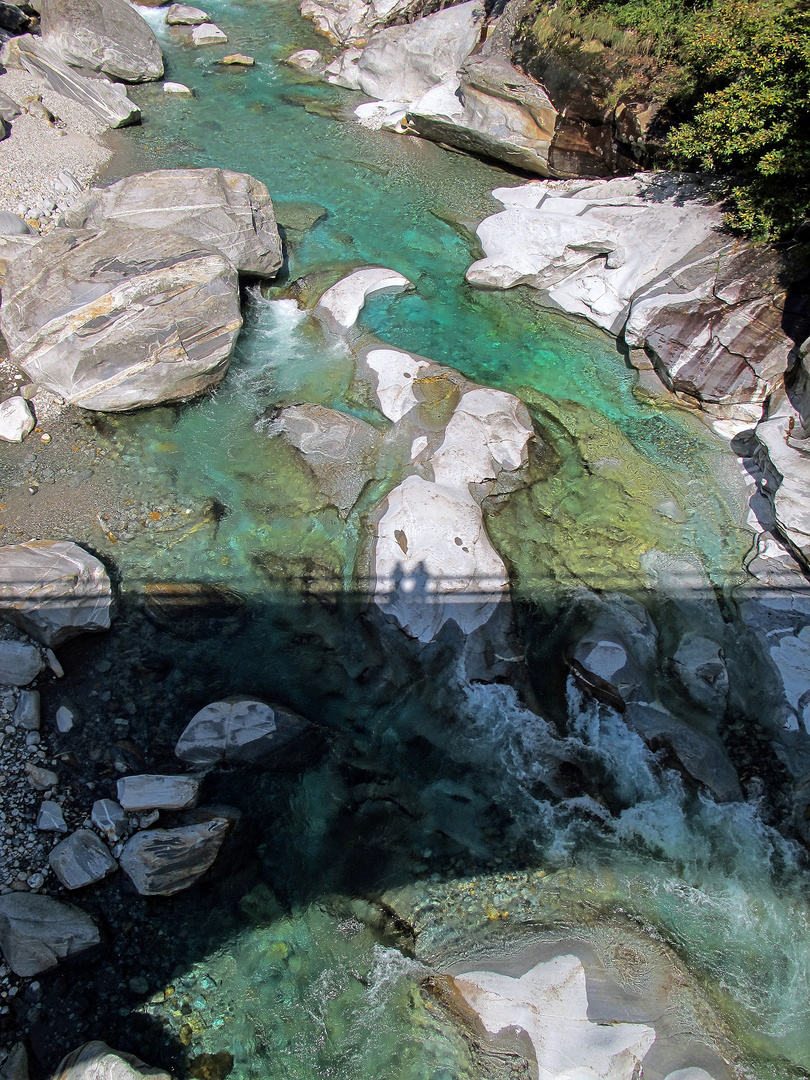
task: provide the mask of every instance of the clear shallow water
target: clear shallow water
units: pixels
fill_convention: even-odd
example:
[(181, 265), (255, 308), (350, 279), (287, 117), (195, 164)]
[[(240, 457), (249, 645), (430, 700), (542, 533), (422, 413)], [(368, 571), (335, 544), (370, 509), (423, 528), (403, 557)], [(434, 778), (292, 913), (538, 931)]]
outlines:
[[(345, 522), (327, 505), (291, 450), (256, 427), (268, 408), (302, 401), (328, 404), (383, 423), (352, 390), (352, 358), (339, 346), (326, 347), (304, 312), (269, 289), (246, 296), (246, 324), (229, 377), (213, 396), (187, 407), (105, 419), (104, 430), (127, 473), (137, 474), (161, 509), (148, 542), (121, 534), (111, 550), (134, 614), (145, 581), (211, 582), (245, 597), (250, 616), (233, 634), (193, 643), (134, 622), (144, 650), (171, 656), (177, 669), (142, 706), (155, 720), (155, 744), (169, 747), (194, 708), (224, 693), (247, 692), (286, 702), (322, 725), (330, 740), (326, 755), (299, 775), (223, 774), (208, 792), (253, 814), (249, 869), (161, 911), (194, 958), (171, 980), (176, 993), (149, 1009), (188, 1052), (230, 1050), (238, 1077), (462, 1078), (501, 1075), (476, 1057), (456, 1022), (420, 985), (428, 972), (515, 950), (534, 933), (587, 928), (627, 934), (627, 922), (660, 937), (681, 955), (708, 1004), (707, 1041), (728, 1052), (730, 1036), (756, 1078), (798, 1076), (809, 1061), (807, 888), (791, 846), (761, 822), (754, 804), (719, 805), (697, 796), (606, 707), (586, 706), (569, 685), (553, 708), (535, 671), (532, 685), (554, 723), (525, 708), (509, 686), (466, 686), (455, 678), (455, 641), (420, 656), (366, 615), (354, 591), (369, 537), (365, 515), (396, 480), (382, 477)], [(363, 315), (363, 329), (522, 397), (532, 411), (544, 450), (533, 484), (488, 516), (488, 532), (508, 563), (522, 619), (552, 626), (571, 589), (585, 586), (645, 595), (639, 557), (651, 548), (696, 553), (720, 590), (735, 582), (747, 544), (741, 488), (728, 454), (700, 422), (683, 413), (654, 407), (635, 394), (636, 377), (607, 337), (535, 308), (526, 295), (473, 291), (462, 280), (471, 256), (467, 241), (433, 212), (475, 219), (494, 209), (490, 189), (514, 181), (499, 170), (426, 144), (318, 115), (357, 99), (307, 81), (277, 63), (296, 47), (325, 47), (289, 3), (221, 3), (206, 8), (229, 35), (227, 50), (188, 48), (180, 33), (158, 28), (170, 78), (195, 88), (194, 100), (165, 98), (159, 87), (134, 89), (147, 121), (130, 133), (121, 168), (213, 164), (250, 172), (267, 184), (276, 202), (308, 200), (324, 206), (329, 216), (291, 246), (289, 277), (380, 262), (409, 276), (415, 292), (371, 301)], [(567, 799), (549, 790), (549, 777), (570, 763), (593, 781)], [(213, 60), (225, 50), (255, 55), (255, 69), (218, 69)], [(187, 527), (163, 529), (171, 503), (194, 507)]]

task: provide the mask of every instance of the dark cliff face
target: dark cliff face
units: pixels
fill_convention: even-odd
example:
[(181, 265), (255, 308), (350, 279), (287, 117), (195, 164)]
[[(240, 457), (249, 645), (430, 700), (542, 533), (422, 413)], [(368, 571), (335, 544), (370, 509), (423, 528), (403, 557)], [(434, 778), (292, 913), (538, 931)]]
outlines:
[(602, 177), (625, 174), (662, 163), (670, 110), (658, 91), (661, 73), (650, 58), (609, 47), (595, 39), (586, 42), (555, 28), (535, 6), (526, 4), (511, 43), (514, 64), (545, 88), (559, 116), (549, 155), (549, 164), (560, 177)]

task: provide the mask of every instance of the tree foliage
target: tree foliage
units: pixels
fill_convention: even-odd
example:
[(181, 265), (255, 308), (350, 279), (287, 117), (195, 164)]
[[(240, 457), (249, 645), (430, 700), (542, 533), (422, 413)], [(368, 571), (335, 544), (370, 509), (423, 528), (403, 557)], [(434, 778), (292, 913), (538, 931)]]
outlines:
[(750, 235), (772, 238), (788, 234), (810, 215), (810, 12), (807, 5), (769, 0), (723, 0), (694, 19), (684, 43), (683, 60), (694, 79), (692, 118), (673, 129), (668, 144), (677, 162), (718, 172), (728, 177), (728, 223)]

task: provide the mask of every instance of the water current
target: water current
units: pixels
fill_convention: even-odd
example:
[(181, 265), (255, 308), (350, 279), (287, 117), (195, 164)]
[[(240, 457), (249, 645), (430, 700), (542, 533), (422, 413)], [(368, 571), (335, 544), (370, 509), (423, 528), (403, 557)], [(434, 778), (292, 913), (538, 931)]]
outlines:
[[(480, 1051), (434, 986), (439, 974), (485, 967), (516, 975), (555, 950), (576, 951), (605, 995), (604, 1017), (655, 1021), (660, 1036), (643, 1072), (651, 1080), (699, 1064), (720, 1080), (739, 1074), (761, 1079), (803, 1076), (810, 1063), (808, 894), (798, 849), (760, 817), (756, 783), (746, 786), (747, 801), (720, 803), (694, 790), (666, 757), (649, 749), (612, 708), (582, 699), (560, 663), (575, 590), (621, 591), (656, 607), (639, 559), (652, 549), (701, 560), (713, 599), (738, 583), (747, 546), (743, 485), (729, 449), (695, 416), (648, 399), (612, 339), (537, 306), (525, 291), (485, 292), (464, 284), (471, 242), (453, 223), (479, 219), (497, 208), (489, 191), (522, 178), (421, 141), (369, 129), (347, 119), (358, 98), (300, 76), (280, 62), (297, 47), (326, 48), (291, 0), (207, 0), (206, 8), (229, 36), (227, 50), (255, 56), (255, 68), (221, 68), (221, 48), (193, 49), (183, 31), (166, 29), (162, 10), (141, 9), (159, 36), (170, 78), (194, 88), (194, 99), (165, 96), (159, 85), (132, 89), (145, 123), (125, 134), (111, 174), (151, 167), (216, 165), (250, 173), (267, 184), (283, 222), (287, 204), (316, 203), (325, 213), (308, 232), (288, 228), (289, 264), (278, 284), (245, 292), (245, 324), (230, 373), (216, 393), (187, 406), (105, 418), (102, 429), (127, 474), (147, 484), (157, 505), (198, 507), (188, 526), (120, 540), (111, 552), (132, 613), (149, 582), (224, 585), (240, 598), (237, 612), (210, 628), (135, 621), (146, 672), (137, 693), (156, 747), (169, 747), (195, 708), (225, 693), (252, 693), (293, 706), (320, 725), (325, 745), (298, 770), (226, 772), (209, 779), (208, 797), (238, 805), (248, 822), (230, 862), (204, 887), (148, 910), (175, 944), (176, 966), (164, 979), (171, 989), (138, 1007), (186, 1054), (228, 1051), (239, 1079), (441, 1080), (526, 1075), (520, 1054)], [(369, 543), (369, 513), (395, 481), (388, 477), (369, 488), (347, 521), (325, 503), (294, 452), (256, 423), (279, 404), (320, 403), (384, 423), (352, 390), (352, 358), (342, 345), (326, 345), (289, 292), (289, 283), (307, 274), (311, 289), (361, 264), (389, 265), (415, 283), (411, 293), (370, 300), (360, 329), (523, 398), (543, 444), (531, 485), (488, 514), (486, 527), (507, 564), (530, 671), (525, 695), (506, 683), (469, 683), (457, 673), (458, 640), (450, 634), (430, 650), (410, 650), (400, 632), (381, 633), (358, 592), (356, 570)]]

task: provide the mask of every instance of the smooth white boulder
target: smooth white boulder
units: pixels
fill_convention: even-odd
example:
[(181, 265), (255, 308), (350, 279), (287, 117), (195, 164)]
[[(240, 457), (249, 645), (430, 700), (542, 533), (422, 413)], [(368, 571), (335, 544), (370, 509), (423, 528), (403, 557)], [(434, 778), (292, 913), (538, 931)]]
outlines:
[(390, 420), (396, 422), (418, 404), (413, 389), (413, 382), (420, 372), (430, 367), (428, 360), (417, 359), (405, 351), (387, 348), (370, 349), (364, 356), (365, 366), (375, 373), (376, 379), (376, 394), (382, 413)]
[(534, 434), (527, 411), (519, 399), (505, 392), (489, 388), (476, 388), (463, 394), (446, 428), (443, 442), (431, 459), (435, 482), (440, 485), (462, 488), (471, 483), (480, 483), (496, 479), (501, 471), (516, 471), (526, 462), (528, 441)]
[(211, 44), (224, 44), (228, 40), (227, 36), (219, 27), (212, 23), (208, 22), (195, 26), (192, 31), (192, 41), (195, 46), (199, 46)]
[(29, 403), (22, 396), (13, 396), (0, 403), (0, 440), (8, 442), (21, 442), (28, 435), (35, 425), (35, 420)]
[(286, 708), (250, 699), (236, 699), (211, 703), (195, 714), (180, 736), (175, 749), (176, 756), (185, 763), (205, 767), (226, 761), (249, 763), (260, 761), (285, 747), (311, 727), (307, 720)]
[(702, 1068), (693, 1066), (678, 1070), (668, 1074), (665, 1080), (716, 1080), (711, 1075)]
[(469, 1), (421, 18), (407, 25), (387, 28), (374, 33), (362, 50), (350, 49), (326, 70), (330, 82), (360, 90), (378, 100), (415, 102), (434, 86), (456, 73), (479, 39), (484, 19), (483, 9), (476, 0)]
[(386, 292), (398, 292), (411, 287), (411, 282), (401, 274), (387, 268), (377, 267), (370, 267), (355, 271), (342, 279), (324, 292), (314, 310), (313, 314), (330, 330), (337, 333), (345, 333), (355, 325), (368, 296)]
[(419, 9), (419, 0), (301, 0), (300, 13), (314, 22), (319, 31), (334, 41), (344, 44), (366, 41), (370, 32), (388, 23), (410, 21), (407, 15)]
[(199, 794), (200, 780), (196, 777), (164, 775), (143, 774), (120, 778), (117, 784), (118, 803), (126, 812), (155, 809), (162, 810), (181, 810), (195, 805)]
[(288, 65), (301, 71), (310, 71), (321, 63), (323, 58), (318, 50), (312, 49), (301, 49), (291, 54), (284, 62)]
[(579, 957), (567, 955), (539, 964), (518, 979), (484, 971), (473, 972), (454, 977), (455, 985), (467, 1003), (478, 1016), (487, 1031), (495, 1034), (514, 1026), (526, 1032), (535, 1050), (539, 1080), (638, 1080), (641, 1063), (655, 1041), (655, 1030), (648, 1025), (624, 1023), (594, 1023), (588, 1019), (588, 1001), (585, 971)]
[(168, 94), (187, 95), (192, 95), (192, 90), (184, 84), (175, 82), (163, 82), (163, 91)]
[(136, 1056), (111, 1049), (108, 1045), (100, 1041), (93, 1041), (85, 1044), (65, 1057), (60, 1063), (50, 1080), (172, 1080), (170, 1074), (146, 1065)]
[(374, 599), (383, 611), (394, 616), (407, 634), (421, 641), (431, 641), (447, 621), (453, 619), (464, 633), (469, 634), (489, 620), (508, 585), (508, 576), (503, 562), (493, 547), (484, 529), (480, 507), (467, 491), (457, 488), (447, 488), (414, 475), (408, 477), (387, 496), (384, 513), (378, 524), (374, 552)]
[(806, 557), (810, 556), (810, 459), (802, 444), (788, 438), (788, 417), (780, 416), (760, 422), (756, 428), (756, 438), (766, 452), (771, 463), (780, 476), (781, 481), (775, 491), (763, 488), (762, 493), (768, 496), (772, 504), (777, 526), (786, 538), (804, 553)]
[(112, 615), (112, 587), (104, 565), (94, 556), (70, 541), (32, 541), (25, 543), (0, 547), (0, 618), (12, 623), (51, 649), (85, 632), (97, 632), (109, 629)]

